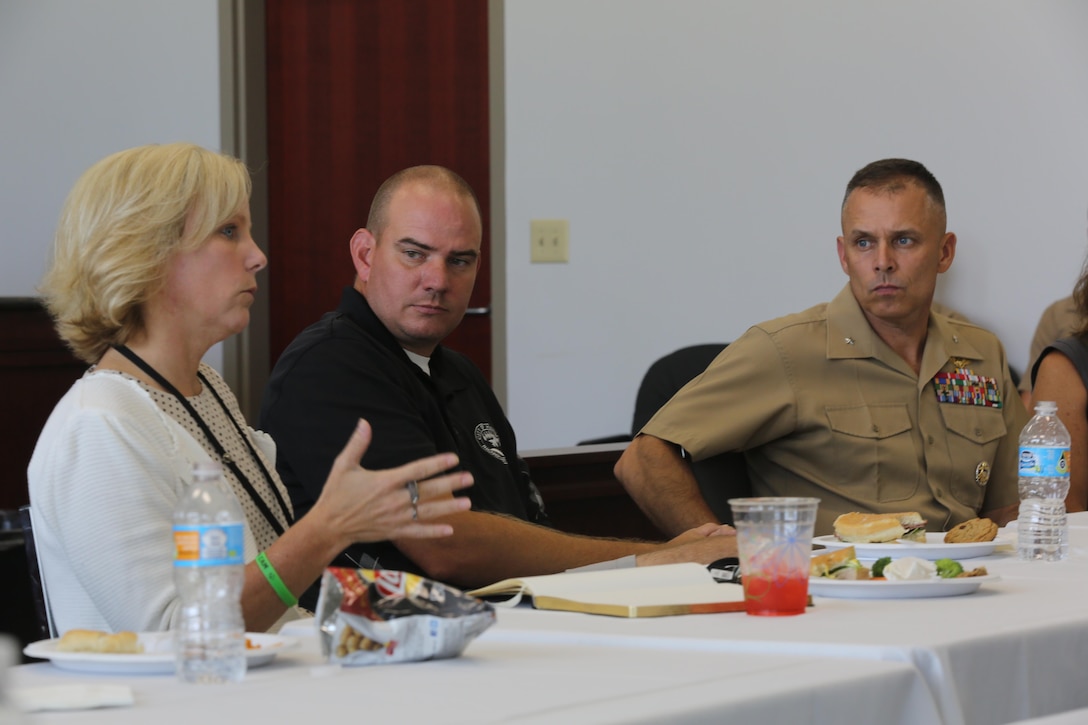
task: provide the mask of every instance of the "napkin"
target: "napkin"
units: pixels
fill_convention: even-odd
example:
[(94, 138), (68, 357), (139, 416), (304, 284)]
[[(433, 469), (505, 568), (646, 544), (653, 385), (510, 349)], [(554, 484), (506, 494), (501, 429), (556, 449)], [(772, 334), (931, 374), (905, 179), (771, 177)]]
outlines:
[(26, 712), (53, 710), (74, 710), (104, 707), (129, 706), (134, 704), (133, 692), (129, 686), (108, 684), (67, 684), (62, 685), (16, 688), (11, 692), (12, 699), (17, 707)]

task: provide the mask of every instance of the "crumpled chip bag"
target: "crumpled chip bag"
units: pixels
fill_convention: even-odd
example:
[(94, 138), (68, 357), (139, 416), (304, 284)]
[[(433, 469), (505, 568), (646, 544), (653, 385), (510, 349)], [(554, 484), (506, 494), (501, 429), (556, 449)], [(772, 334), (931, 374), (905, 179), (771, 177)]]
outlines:
[(461, 654), (470, 642), (495, 622), (494, 606), (442, 583), (413, 574), (394, 570), (379, 570), (330, 567), (323, 574), (316, 615), (318, 620), (322, 650), (329, 662), (347, 665), (361, 665), (403, 662), (456, 657)]

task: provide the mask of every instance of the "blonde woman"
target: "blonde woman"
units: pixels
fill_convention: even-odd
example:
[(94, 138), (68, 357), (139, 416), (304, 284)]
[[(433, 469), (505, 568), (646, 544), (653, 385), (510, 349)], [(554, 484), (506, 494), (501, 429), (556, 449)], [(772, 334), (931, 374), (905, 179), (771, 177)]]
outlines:
[(260, 271), (268, 261), (251, 236), (249, 174), (240, 161), (187, 143), (133, 148), (110, 156), (90, 167), (70, 192), (57, 227), (52, 264), (40, 288), (62, 339), (91, 367), (58, 403), (39, 437), (28, 471), (35, 534), (55, 629), (168, 630), (180, 611), (172, 577), (172, 512), (196, 461), (218, 460), (246, 515), (246, 573), (241, 603), (247, 630), (266, 630), (293, 613), (296, 596), (312, 584), (335, 555), (352, 543), (400, 537), (436, 537), (452, 534), (450, 526), (422, 521), (469, 508), (468, 499), (444, 495), (471, 484), (469, 473), (438, 474), (458, 464), (453, 454), (436, 455), (387, 471), (366, 471), (358, 464), (371, 439), (366, 422), (344, 432), (345, 447), (333, 465), (321, 501), (297, 522), (275, 468), (275, 445), (269, 437), (248, 427), (222, 377), (200, 360), (211, 346), (246, 327)]

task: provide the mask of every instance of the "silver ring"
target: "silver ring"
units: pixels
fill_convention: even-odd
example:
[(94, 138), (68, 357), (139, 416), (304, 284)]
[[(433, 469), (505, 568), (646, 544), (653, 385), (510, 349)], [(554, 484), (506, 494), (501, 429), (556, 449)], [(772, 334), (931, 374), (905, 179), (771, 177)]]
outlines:
[(418, 510), (417, 505), (419, 501), (419, 492), (417, 480), (412, 480), (406, 483), (406, 489), (410, 497), (410, 503), (412, 511), (412, 520), (414, 521), (418, 520)]

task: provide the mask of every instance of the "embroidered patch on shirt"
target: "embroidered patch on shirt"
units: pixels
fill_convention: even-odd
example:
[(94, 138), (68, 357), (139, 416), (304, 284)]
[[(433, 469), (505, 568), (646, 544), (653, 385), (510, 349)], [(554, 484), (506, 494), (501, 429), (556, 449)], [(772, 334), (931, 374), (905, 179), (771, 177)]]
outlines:
[(977, 375), (966, 367), (966, 361), (956, 359), (953, 363), (957, 366), (955, 371), (938, 373), (933, 380), (938, 402), (998, 408), (1002, 407), (1001, 395), (998, 382), (995, 378)]
[(479, 446), (487, 453), (504, 463), (507, 463), (506, 457), (501, 448), (502, 443), (497, 432), (490, 423), (480, 423), (475, 428), (474, 432), (475, 438)]

